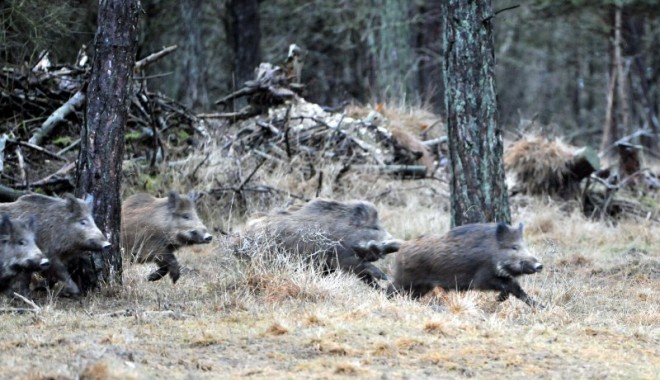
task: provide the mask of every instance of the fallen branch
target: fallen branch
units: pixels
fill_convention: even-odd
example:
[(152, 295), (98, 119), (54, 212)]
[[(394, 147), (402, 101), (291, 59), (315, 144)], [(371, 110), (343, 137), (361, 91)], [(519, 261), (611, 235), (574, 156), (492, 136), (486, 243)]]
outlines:
[(0, 200), (5, 201), (13, 201), (15, 200), (21, 196), (27, 193), (28, 192), (13, 189), (9, 187), (0, 184)]
[(30, 184), (30, 187), (36, 187), (45, 185), (51, 183), (54, 177), (62, 175), (67, 173), (74, 168), (76, 163), (74, 162), (70, 162), (65, 165), (57, 171), (54, 173), (50, 175), (39, 180), (35, 181)]
[(40, 145), (44, 137), (46, 137), (60, 122), (64, 121), (66, 117), (83, 103), (85, 99), (85, 95), (82, 90), (79, 90), (65, 103), (52, 113), (37, 131), (32, 136), (29, 140), (29, 143), (35, 145)]
[[(60, 156), (56, 153), (54, 153), (43, 148), (37, 145), (31, 144), (33, 143), (28, 142), (13, 140), (8, 140), (10, 143), (23, 146), (39, 152), (44, 154), (52, 158), (62, 161), (67, 161), (66, 159)], [(80, 141), (79, 139), (78, 142)]]
[(153, 53), (142, 59), (136, 62), (134, 67), (134, 71), (138, 71), (153, 62), (154, 62), (171, 53), (179, 47), (176, 45), (172, 45), (161, 50), (155, 53)]
[(13, 296), (23, 301), (33, 308), (31, 310), (34, 312), (39, 312), (41, 311), (41, 307), (39, 306), (31, 300), (30, 300), (18, 293), (14, 292), (13, 291)]

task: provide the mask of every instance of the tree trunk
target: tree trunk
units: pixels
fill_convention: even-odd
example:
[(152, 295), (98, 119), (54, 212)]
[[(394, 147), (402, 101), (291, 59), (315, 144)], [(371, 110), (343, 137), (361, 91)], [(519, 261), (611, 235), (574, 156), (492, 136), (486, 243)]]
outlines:
[[(621, 86), (623, 82), (620, 77), (623, 73), (620, 67), (621, 53), (621, 8), (612, 6), (610, 19), (612, 24), (610, 35), (610, 80), (607, 97), (607, 102), (605, 120), (601, 145), (601, 150), (604, 160), (608, 161), (615, 158), (616, 153), (612, 146), (619, 137), (620, 131), (617, 114), (617, 110), (620, 103), (625, 99), (621, 99), (622, 91), (617, 91), (617, 86)], [(627, 127), (624, 123), (623, 128)]]
[(446, 20), (443, 33), (445, 100), (448, 118), (447, 122), (451, 173), (450, 187), (451, 191), (451, 226), (480, 222), (510, 222), (510, 212), (502, 158), (503, 150), (501, 131), (498, 127), (494, 71), (493, 20), (494, 16), (490, 0), (469, 1), (465, 0), (449, 0), (443, 3), (446, 8)]
[(200, 109), (204, 110), (208, 108), (209, 102), (207, 83), (206, 62), (202, 36), (202, 21), (201, 14), (202, 0), (182, 0), (180, 3), (181, 14), (183, 23), (184, 43), (183, 49), (184, 61), (185, 84), (182, 89), (185, 104), (195, 109)]
[(259, 0), (231, 0), (228, 5), (229, 15), (228, 36), (234, 55), (233, 65), (234, 69), (233, 83), (232, 88), (241, 88), (245, 81), (253, 79), (254, 75), (254, 71), (260, 63), (260, 51), (259, 49), (261, 36), (260, 33)]
[(444, 17), (441, 4), (434, 0), (425, 0), (417, 6), (417, 14), (421, 16), (419, 20), (415, 25), (415, 41), (416, 55), (418, 62), (417, 82), (416, 85), (424, 103), (428, 103), (436, 113), (443, 114), (445, 113), (442, 95), (444, 92), (442, 80), (442, 67), (437, 65), (438, 58), (442, 53), (442, 41), (438, 41), (437, 37), (442, 31), (442, 21)]
[(120, 245), (120, 224), (121, 206), (120, 191), (122, 160), (124, 151), (124, 128), (127, 121), (137, 43), (137, 27), (139, 8), (139, 0), (101, 0), (99, 4), (98, 27), (95, 38), (95, 50), (90, 80), (87, 90), (87, 102), (85, 112), (85, 123), (81, 133), (81, 143), (77, 171), (77, 196), (90, 193), (94, 196), (94, 208), (95, 222), (111, 243), (111, 247), (101, 252), (95, 252), (72, 265), (74, 278), (83, 292), (103, 284), (121, 284), (122, 264)]

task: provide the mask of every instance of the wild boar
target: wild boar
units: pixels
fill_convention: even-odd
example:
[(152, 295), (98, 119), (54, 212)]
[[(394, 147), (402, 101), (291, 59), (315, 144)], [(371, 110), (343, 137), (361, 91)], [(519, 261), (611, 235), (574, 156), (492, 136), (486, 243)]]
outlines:
[[(51, 285), (58, 281), (62, 282), (64, 286), (62, 294), (77, 297), (80, 293), (79, 288), (72, 279), (66, 267), (66, 262), (87, 251), (99, 251), (109, 246), (110, 243), (96, 225), (92, 216), (92, 207), (93, 197), (89, 196), (84, 200), (76, 198), (72, 194), (67, 194), (62, 198), (33, 194), (20, 196), (15, 202), (0, 204), (0, 212), (6, 212), (13, 218), (19, 218), (29, 215), (34, 215), (36, 219), (36, 243), (49, 260), (51, 265), (43, 274)], [(30, 277), (28, 272), (18, 283), (21, 292), (26, 293), (29, 289)]]
[(195, 197), (192, 192), (186, 197), (181, 197), (177, 192), (173, 191), (165, 198), (157, 198), (145, 193), (136, 194), (129, 197), (122, 203), (122, 245), (129, 260), (140, 263), (154, 262), (159, 267), (147, 277), (149, 281), (155, 281), (160, 279), (168, 273), (174, 284), (180, 278), (180, 267), (174, 253), (178, 248), (186, 245), (211, 243), (212, 235), (208, 233), (207, 229), (198, 216), (195, 206)]
[(397, 251), (401, 242), (396, 240), (382, 227), (375, 206), (369, 202), (363, 201), (340, 202), (326, 199), (314, 199), (303, 206), (273, 213), (249, 222), (242, 234), (240, 242), (236, 247), (236, 253), (242, 256), (252, 256), (274, 251), (281, 251), (289, 255), (296, 255), (320, 267), (327, 272), (338, 270), (355, 274), (366, 283), (378, 289), (377, 280), (386, 280), (387, 276), (372, 263), (387, 254)]
[(35, 219), (31, 216), (24, 220), (11, 220), (7, 214), (3, 214), (0, 218), (0, 291), (4, 291), (9, 288), (15, 276), (22, 271), (34, 271), (47, 269), (50, 263), (37, 246), (35, 240)]
[(531, 306), (543, 307), (524, 292), (516, 279), (520, 275), (540, 272), (544, 266), (527, 252), (523, 239), (523, 225), (513, 229), (505, 224), (470, 224), (454, 228), (443, 236), (432, 235), (405, 242), (396, 255), (394, 263), (394, 288), (389, 291), (409, 292), (415, 298), (419, 298), (437, 286), (447, 290), (465, 290), (470, 289), (499, 291), (498, 301), (504, 301), (512, 294)]

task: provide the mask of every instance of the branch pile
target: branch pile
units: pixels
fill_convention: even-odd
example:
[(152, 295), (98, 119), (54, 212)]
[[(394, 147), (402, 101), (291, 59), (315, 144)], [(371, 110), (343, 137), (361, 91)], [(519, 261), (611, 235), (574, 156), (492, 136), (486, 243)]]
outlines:
[[(48, 193), (74, 190), (73, 175), (79, 142), (80, 131), (83, 125), (86, 87), (90, 76), (90, 63), (83, 46), (76, 62), (71, 65), (53, 65), (45, 53), (34, 67), (3, 67), (0, 74), (0, 199), (12, 199), (24, 192), (39, 189)], [(158, 93), (149, 91), (140, 70), (175, 50), (177, 46), (171, 46), (136, 62), (134, 93), (130, 103), (129, 118), (125, 136), (127, 158), (145, 163), (153, 167), (157, 161), (183, 156), (208, 136), (204, 121), (184, 106)]]
[(426, 144), (411, 133), (397, 127), (388, 126), (385, 117), (377, 111), (373, 110), (364, 117), (360, 118), (345, 112), (328, 112), (318, 105), (311, 103), (292, 93), (286, 103), (268, 108), (266, 113), (238, 122), (231, 129), (237, 131), (229, 136), (223, 148), (230, 149), (239, 157), (246, 155), (255, 155), (264, 160), (284, 164), (301, 159), (313, 164), (321, 161), (340, 163), (345, 170), (370, 170), (405, 177), (423, 178), (432, 175), (435, 165), (432, 150), (438, 146), (442, 139), (431, 140)]
[(650, 174), (648, 169), (641, 169), (639, 154), (629, 144), (619, 146), (619, 168), (600, 169), (600, 161), (596, 153), (588, 147), (579, 148), (568, 145), (557, 139), (551, 140), (541, 136), (525, 135), (507, 148), (504, 155), (505, 166), (509, 177), (513, 184), (511, 188), (512, 194), (521, 193), (554, 197), (565, 201), (576, 200), (581, 202), (583, 212), (588, 216), (601, 218), (626, 216), (660, 221), (660, 212), (657, 206), (658, 180)]

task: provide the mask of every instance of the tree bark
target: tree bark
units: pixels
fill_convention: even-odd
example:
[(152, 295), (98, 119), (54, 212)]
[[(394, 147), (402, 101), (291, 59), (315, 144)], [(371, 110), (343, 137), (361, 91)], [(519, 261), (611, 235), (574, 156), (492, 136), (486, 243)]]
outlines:
[(442, 33), (442, 20), (444, 20), (444, 16), (441, 3), (434, 0), (424, 0), (417, 7), (417, 14), (421, 16), (420, 20), (415, 24), (415, 47), (417, 51), (418, 69), (416, 85), (423, 101), (429, 103), (435, 112), (441, 114), (445, 113), (442, 95), (444, 92), (442, 80), (442, 67), (437, 66), (437, 59), (442, 53), (442, 41), (438, 41), (437, 36)]
[(510, 214), (502, 155), (503, 151), (501, 131), (498, 127), (494, 71), (493, 12), (490, 0), (450, 0), (443, 2), (446, 12), (443, 34), (445, 101), (446, 105), (451, 177), (450, 183), (451, 197), (451, 226), (480, 222), (501, 222), (510, 223)]
[(76, 192), (78, 196), (90, 193), (94, 196), (94, 212), (96, 224), (113, 245), (102, 252), (93, 252), (88, 256), (73, 264), (72, 275), (83, 292), (96, 288), (103, 284), (121, 284), (122, 262), (120, 247), (120, 231), (121, 209), (120, 189), (122, 162), (124, 150), (124, 129), (127, 122), (137, 44), (137, 27), (139, 8), (139, 0), (100, 0), (99, 4), (98, 27), (95, 38), (95, 50), (90, 80), (87, 91), (87, 100), (85, 112), (85, 122), (81, 134), (81, 145), (78, 159)]
[[(608, 161), (615, 158), (616, 153), (612, 146), (621, 133), (617, 115), (617, 110), (625, 100), (622, 99), (623, 91), (616, 89), (621, 88), (623, 82), (620, 76), (624, 73), (621, 67), (621, 7), (612, 6), (610, 18), (612, 27), (610, 33), (610, 81), (608, 89), (605, 120), (601, 144), (601, 151), (605, 160)], [(624, 128), (628, 127), (623, 123)]]
[(199, 109), (206, 110), (209, 105), (205, 52), (202, 36), (202, 21), (201, 14), (202, 0), (181, 0), (180, 5), (183, 27), (184, 38), (185, 42), (183, 48), (184, 60), (185, 84), (182, 89), (185, 104), (195, 109)]
[(260, 33), (259, 0), (231, 0), (228, 5), (229, 15), (228, 32), (228, 36), (234, 55), (233, 66), (234, 70), (234, 74), (233, 78), (234, 82), (232, 88), (241, 88), (245, 81), (253, 79), (254, 75), (254, 71), (258, 66), (260, 62), (260, 51), (259, 49), (261, 37)]

